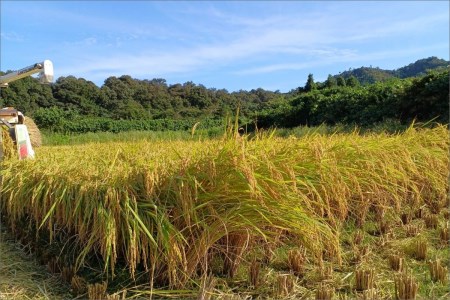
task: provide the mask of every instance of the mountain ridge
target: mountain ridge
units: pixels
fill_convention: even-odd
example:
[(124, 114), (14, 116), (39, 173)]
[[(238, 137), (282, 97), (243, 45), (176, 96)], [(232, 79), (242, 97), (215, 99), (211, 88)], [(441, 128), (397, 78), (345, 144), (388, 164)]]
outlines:
[(333, 76), (336, 78), (342, 77), (346, 79), (353, 76), (362, 84), (371, 84), (380, 81), (384, 81), (393, 78), (404, 78), (415, 77), (425, 75), (427, 71), (432, 70), (441, 69), (449, 66), (450, 62), (432, 55), (431, 57), (421, 59), (402, 67), (392, 70), (382, 69), (378, 67), (364, 67), (364, 66), (354, 69), (350, 69)]

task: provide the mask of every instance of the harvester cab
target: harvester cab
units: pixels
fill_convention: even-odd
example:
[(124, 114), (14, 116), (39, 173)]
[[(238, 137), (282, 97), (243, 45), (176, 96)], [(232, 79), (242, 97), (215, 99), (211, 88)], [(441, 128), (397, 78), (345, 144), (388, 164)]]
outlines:
[[(33, 146), (38, 146), (41, 144), (40, 139), (40, 133), (31, 118), (27, 123), (25, 116), (19, 111), (11, 107), (8, 107), (0, 109), (0, 126), (7, 130), (16, 148), (19, 159), (34, 158), (35, 152), (34, 154)], [(44, 62), (38, 63), (10, 73), (0, 76), (0, 88), (7, 87), (9, 83), (34, 74), (39, 73), (38, 78), (41, 83), (48, 84), (53, 82), (54, 75), (53, 72), (53, 65), (51, 61), (45, 60)], [(0, 133), (0, 160), (3, 159), (4, 155), (3, 135)], [(29, 126), (32, 126), (33, 136), (33, 141), (30, 139)]]

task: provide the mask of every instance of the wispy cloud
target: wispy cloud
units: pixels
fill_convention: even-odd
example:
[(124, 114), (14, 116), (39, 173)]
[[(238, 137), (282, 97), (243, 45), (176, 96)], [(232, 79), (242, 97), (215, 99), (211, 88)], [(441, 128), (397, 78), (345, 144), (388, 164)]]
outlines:
[(20, 35), (14, 32), (1, 32), (0, 35), (1, 39), (6, 41), (17, 42), (23, 42), (24, 40), (24, 38)]
[[(421, 14), (406, 14), (397, 18), (393, 13), (380, 15), (378, 11), (363, 14), (358, 11), (336, 5), (331, 9), (317, 9), (313, 11), (286, 10), (254, 14), (248, 11), (229, 10), (212, 2), (204, 2), (201, 7), (184, 3), (165, 7), (162, 3), (149, 3), (158, 13), (158, 18), (164, 21), (153, 21), (150, 17), (144, 21), (123, 20), (105, 16), (80, 15), (71, 11), (60, 12), (55, 9), (54, 14), (60, 14), (60, 18), (81, 23), (92, 31), (89, 36), (83, 36), (64, 45), (64, 57), (72, 56), (78, 60), (64, 60), (59, 68), (59, 72), (66, 75), (70, 74), (98, 81), (110, 76), (127, 74), (136, 77), (167, 77), (172, 75), (201, 73), (216, 72), (242, 76), (299, 70), (309, 71), (316, 67), (331, 65), (340, 62), (359, 62), (380, 60), (423, 51), (427, 47), (416, 47), (410, 48), (405, 44), (403, 48), (390, 47), (384, 48), (378, 46), (393, 40), (408, 37), (414, 38), (417, 32), (432, 32), (433, 28), (448, 24), (448, 17), (447, 13)], [(433, 44), (436, 49), (445, 46)]]
[(338, 62), (341, 63), (359, 63), (368, 61), (373, 62), (389, 59), (403, 57), (407, 55), (419, 54), (425, 51), (430, 51), (447, 47), (449, 45), (441, 43), (412, 49), (403, 49), (399, 50), (397, 49), (381, 51), (367, 52), (362, 53), (357, 51), (337, 51), (325, 58), (322, 55), (320, 60), (316, 60), (300, 63), (289, 63), (271, 64), (258, 67), (245, 69), (234, 72), (237, 75), (249, 75), (262, 74), (287, 71), (310, 70), (319, 67), (332, 65)]

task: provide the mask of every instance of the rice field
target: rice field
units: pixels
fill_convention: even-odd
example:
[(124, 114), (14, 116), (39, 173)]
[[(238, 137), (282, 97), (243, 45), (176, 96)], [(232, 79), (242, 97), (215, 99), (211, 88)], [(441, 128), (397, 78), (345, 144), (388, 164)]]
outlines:
[(11, 159), (2, 162), (1, 213), (14, 235), (30, 245), (43, 264), (71, 285), (74, 296), (92, 299), (136, 299), (140, 297), (164, 297), (210, 299), (287, 299), (291, 298), (320, 299), (344, 298), (379, 299), (408, 299), (449, 296), (448, 279), (448, 210), (449, 146), (447, 127), (439, 126), (432, 129), (412, 127), (402, 133), (310, 135), (300, 138), (281, 138), (269, 133), (261, 133), (251, 138), (228, 132), (222, 139), (200, 140), (114, 142), (37, 148), (35, 160), (20, 161)]

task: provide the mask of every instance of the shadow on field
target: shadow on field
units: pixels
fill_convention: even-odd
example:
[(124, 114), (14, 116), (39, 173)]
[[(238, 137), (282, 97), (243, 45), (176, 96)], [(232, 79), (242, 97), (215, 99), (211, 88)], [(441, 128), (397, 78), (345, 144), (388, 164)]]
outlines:
[(32, 299), (53, 299), (58, 300), (75, 298), (69, 292), (69, 288), (65, 285), (57, 275), (53, 275), (47, 271), (45, 267), (37, 263), (33, 255), (27, 253), (24, 246), (14, 240), (4, 225), (0, 223), (0, 299), (3, 300), (15, 299), (13, 300)]

